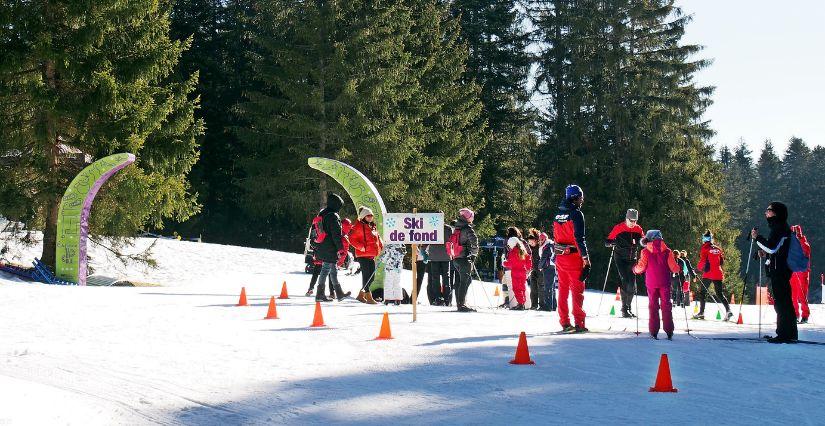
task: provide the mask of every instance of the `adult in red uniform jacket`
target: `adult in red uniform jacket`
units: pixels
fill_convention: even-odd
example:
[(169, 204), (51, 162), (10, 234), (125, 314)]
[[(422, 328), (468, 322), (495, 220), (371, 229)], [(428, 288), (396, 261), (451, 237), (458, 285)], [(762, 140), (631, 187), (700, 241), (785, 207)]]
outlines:
[[(565, 197), (554, 220), (553, 226), (555, 241), (556, 264), (559, 288), (558, 299), (558, 309), (561, 325), (564, 331), (586, 332), (585, 321), (586, 314), (583, 309), (584, 292), (585, 286), (584, 282), (589, 272), (590, 267), (589, 254), (585, 237), (585, 223), (583, 215), (580, 209), (584, 200), (583, 190), (576, 185), (569, 185), (565, 191)], [(572, 306), (575, 328), (571, 324), (569, 314), (568, 295), (572, 296)]]
[(702, 286), (700, 286), (700, 312), (693, 318), (698, 319), (704, 319), (704, 312), (707, 294), (711, 285), (714, 285), (716, 299), (717, 303), (721, 302), (726, 310), (726, 314), (725, 321), (729, 320), (733, 315), (730, 310), (729, 304), (725, 294), (726, 292), (723, 284), (724, 278), (724, 273), (722, 269), (724, 262), (724, 253), (722, 249), (715, 245), (711, 232), (707, 231), (703, 237), (703, 244), (700, 251), (700, 260), (696, 267), (702, 272)]
[[(801, 272), (793, 272), (791, 278), (792, 298), (795, 314), (800, 324), (807, 323), (810, 313), (807, 297), (808, 296), (810, 271), (810, 262), (808, 270)], [(810, 260), (811, 256), (811, 247), (806, 237), (802, 231), (801, 225), (796, 225), (790, 228), (795, 233), (801, 244), (804, 253)], [(802, 312), (800, 319), (800, 304)]]

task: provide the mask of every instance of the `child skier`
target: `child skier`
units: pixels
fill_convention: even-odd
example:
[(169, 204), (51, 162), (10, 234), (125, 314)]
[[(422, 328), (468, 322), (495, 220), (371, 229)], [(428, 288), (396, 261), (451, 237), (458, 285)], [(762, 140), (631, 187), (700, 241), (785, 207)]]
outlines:
[(526, 284), (528, 272), (532, 269), (532, 260), (528, 250), (519, 238), (513, 236), (507, 240), (508, 250), (507, 259), (504, 263), (504, 266), (509, 269), (511, 275), (512, 285), (512, 291), (518, 304), (511, 309), (516, 310), (524, 310), (526, 301)]
[(659, 320), (659, 311), (661, 305), (662, 321), (662, 326), (667, 335), (668, 341), (672, 339), (674, 328), (670, 290), (670, 282), (671, 274), (679, 272), (679, 267), (675, 260), (673, 253), (666, 245), (660, 230), (649, 230), (641, 242), (646, 246), (641, 252), (641, 256), (633, 271), (637, 276), (645, 272), (645, 282), (649, 299), (649, 332), (652, 338), (657, 339), (660, 327)]

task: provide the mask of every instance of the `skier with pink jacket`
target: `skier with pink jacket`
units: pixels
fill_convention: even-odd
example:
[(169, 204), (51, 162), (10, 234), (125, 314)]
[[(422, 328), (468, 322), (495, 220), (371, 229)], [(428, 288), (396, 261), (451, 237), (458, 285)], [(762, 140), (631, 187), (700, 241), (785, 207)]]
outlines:
[(652, 338), (657, 339), (660, 327), (659, 318), (659, 310), (661, 306), (663, 328), (667, 335), (668, 340), (672, 339), (674, 328), (674, 324), (672, 316), (672, 310), (670, 280), (671, 274), (679, 272), (679, 267), (675, 260), (673, 253), (664, 242), (661, 231), (657, 230), (649, 230), (646, 235), (641, 241), (645, 247), (641, 252), (640, 258), (633, 270), (635, 274), (640, 275), (645, 272), (645, 282), (649, 299), (649, 331)]

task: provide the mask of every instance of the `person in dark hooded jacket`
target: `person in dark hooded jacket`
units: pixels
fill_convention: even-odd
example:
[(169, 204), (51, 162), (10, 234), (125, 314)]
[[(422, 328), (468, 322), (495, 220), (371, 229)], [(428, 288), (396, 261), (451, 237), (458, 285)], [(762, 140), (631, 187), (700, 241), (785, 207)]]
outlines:
[(771, 232), (767, 239), (760, 235), (755, 227), (751, 232), (751, 236), (756, 242), (760, 250), (760, 257), (767, 257), (764, 264), (767, 276), (770, 278), (773, 290), (774, 306), (777, 316), (776, 336), (767, 340), (772, 343), (794, 343), (798, 338), (797, 324), (791, 297), (792, 292), (790, 283), (792, 272), (788, 264), (788, 256), (792, 231), (787, 222), (788, 216), (787, 206), (780, 202), (771, 202), (765, 212), (766, 218)]
[(327, 206), (318, 213), (321, 218), (321, 231), (324, 235), (323, 240), (318, 243), (316, 250), (316, 258), (322, 262), (316, 301), (330, 301), (324, 294), (324, 284), (328, 276), (335, 290), (335, 296), (339, 301), (350, 295), (350, 293), (344, 293), (338, 281), (337, 274), (337, 266), (345, 261), (348, 252), (344, 249), (341, 221), (338, 214), (344, 203), (341, 197), (333, 193), (329, 193), (327, 197)]
[[(452, 302), (452, 291), (451, 282), (449, 277), (450, 271), (450, 258), (447, 252), (444, 244), (432, 244), (425, 247), (429, 259), (428, 284), (427, 291), (430, 304), (439, 306), (451, 306)], [(446, 225), (444, 227), (445, 242), (453, 232), (450, 226)]]
[(472, 224), (474, 220), (474, 212), (468, 208), (463, 208), (459, 211), (459, 215), (453, 233), (459, 233), (458, 238), (458, 242), (462, 248), (461, 252), (452, 262), (456, 272), (455, 290), (457, 311), (462, 312), (475, 312), (475, 310), (465, 305), (466, 297), (468, 289), (472, 281), (471, 274), (472, 268), (479, 251), (479, 243)]

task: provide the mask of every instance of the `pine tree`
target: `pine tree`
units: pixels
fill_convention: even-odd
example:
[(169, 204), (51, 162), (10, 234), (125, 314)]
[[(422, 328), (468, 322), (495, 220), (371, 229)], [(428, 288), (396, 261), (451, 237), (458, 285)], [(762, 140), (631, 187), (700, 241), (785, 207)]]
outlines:
[(260, 224), (245, 215), (240, 203), (242, 189), (236, 184), (240, 176), (237, 164), (240, 148), (233, 129), (240, 124), (234, 108), (241, 100), (243, 91), (250, 85), (251, 71), (245, 52), (249, 51), (252, 19), (255, 13), (252, 0), (177, 0), (172, 11), (172, 38), (191, 39), (191, 48), (182, 54), (178, 74), (189, 75), (196, 72), (200, 75), (197, 90), (201, 97), (201, 106), (196, 115), (205, 122), (205, 133), (200, 144), (200, 159), (189, 175), (189, 180), (199, 195), (198, 201), (203, 205), (201, 213), (175, 228), (182, 234), (202, 235), (207, 241), (223, 243), (253, 244)]
[(201, 122), (193, 118), (198, 100), (191, 95), (197, 80), (196, 73), (181, 79), (171, 77), (180, 56), (189, 42), (169, 38), (169, 2), (106, 0), (81, 4), (69, 1), (30, 2), (11, 0), (0, 4), (0, 133), (0, 153), (3, 157), (0, 208), (8, 217), (44, 231), (42, 261), (54, 267), (57, 213), (60, 199), (70, 180), (90, 160), (117, 152), (128, 151), (137, 155), (137, 163), (117, 176), (98, 197), (92, 218), (92, 232), (128, 236), (145, 227), (161, 227), (164, 219), (184, 220), (198, 210), (185, 178), (197, 158), (195, 139), (202, 130)]
[[(461, 25), (461, 39), (469, 48), (466, 79), (478, 83), (481, 87), (481, 99), (484, 106), (483, 117), (487, 122), (490, 133), (490, 143), (480, 154), (480, 161), (483, 165), (481, 180), (483, 186), (485, 207), (479, 211), (479, 217), (488, 217), (497, 229), (504, 229), (507, 225), (533, 226), (538, 214), (539, 203), (534, 202), (540, 195), (539, 183), (535, 171), (537, 139), (528, 134), (534, 130), (535, 113), (528, 107), (529, 95), (527, 90), (528, 78), (532, 59), (526, 48), (530, 41), (524, 23), (525, 17), (515, 0), (458, 0), (449, 2), (452, 14), (458, 18)], [(511, 198), (511, 194), (524, 195), (519, 198)]]
[[(738, 254), (734, 245), (735, 232), (729, 228), (720, 186), (721, 168), (713, 159), (713, 151), (706, 143), (713, 132), (701, 118), (710, 101), (713, 88), (696, 86), (692, 75), (707, 66), (708, 61), (688, 59), (701, 51), (701, 46), (680, 43), (689, 19), (672, 2), (623, 0), (570, 2), (553, 0), (538, 2), (535, 23), (544, 49), (540, 55), (537, 77), (538, 88), (549, 102), (543, 123), (544, 157), (553, 160), (544, 171), (550, 181), (547, 210), (552, 212), (565, 184), (578, 183), (584, 187), (587, 202), (584, 209), (590, 233), (598, 239), (623, 218), (625, 209), (633, 207), (641, 210), (640, 224), (662, 229), (671, 247), (692, 249), (692, 255), (697, 255), (700, 234), (706, 229), (712, 229), (731, 260), (726, 267), (733, 278), (739, 266)], [(594, 261), (606, 261), (607, 251), (594, 245)]]
[(753, 216), (763, 221), (758, 226), (764, 225), (764, 210), (770, 202), (778, 199), (779, 191), (779, 181), (782, 171), (782, 166), (781, 161), (775, 152), (772, 144), (770, 140), (766, 140), (756, 167), (757, 181), (757, 186), (758, 190), (755, 196)]
[(256, 90), (250, 91), (239, 109), (247, 123), (238, 129), (245, 153), (239, 163), (245, 175), (240, 182), (247, 193), (245, 202), (253, 216), (272, 220), (267, 244), (274, 244), (275, 232), (288, 235), (298, 235), (318, 208), (318, 197), (306, 195), (321, 193), (333, 187), (326, 179), (307, 171), (306, 158), (314, 155), (340, 159), (365, 173), (376, 185), (390, 209), (443, 209), (450, 212), (476, 198), (480, 167), (476, 163), (477, 153), (486, 143), (477, 86), (462, 83), (466, 48), (458, 39), (458, 26), (437, 2), (420, 0), (410, 7), (399, 1), (322, 1), (299, 3), (274, 0), (262, 3), (253, 53)]

